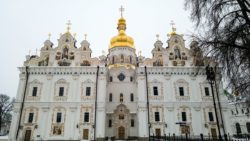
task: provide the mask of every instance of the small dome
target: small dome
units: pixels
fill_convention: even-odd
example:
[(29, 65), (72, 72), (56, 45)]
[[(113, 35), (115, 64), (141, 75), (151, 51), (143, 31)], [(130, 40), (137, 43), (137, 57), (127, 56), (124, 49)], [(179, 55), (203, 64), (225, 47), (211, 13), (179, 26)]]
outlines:
[(112, 38), (110, 42), (110, 46), (109, 48), (119, 47), (124, 46), (134, 48), (134, 41), (132, 37), (127, 36), (124, 30), (120, 30), (118, 35)]

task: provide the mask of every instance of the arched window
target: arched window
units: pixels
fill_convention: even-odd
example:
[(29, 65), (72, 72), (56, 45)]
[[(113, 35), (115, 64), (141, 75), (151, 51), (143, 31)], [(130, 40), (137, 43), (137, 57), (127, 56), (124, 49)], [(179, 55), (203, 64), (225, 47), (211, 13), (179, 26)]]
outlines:
[(112, 64), (116, 63), (115, 62), (115, 57), (113, 55), (112, 60)]
[(110, 93), (109, 96), (109, 102), (112, 102), (112, 93)]
[(236, 131), (237, 135), (242, 133), (241, 130), (240, 124), (238, 123), (235, 124), (236, 128)]
[(121, 55), (121, 63), (124, 63), (124, 55)]
[(248, 133), (250, 133), (250, 122), (247, 122), (246, 125)]
[(130, 64), (132, 64), (132, 56), (130, 56)]
[(123, 102), (123, 94), (121, 92), (120, 97), (120, 102)]
[(174, 51), (175, 53), (175, 59), (181, 59), (180, 49), (179, 51), (178, 47), (175, 47)]
[(133, 102), (134, 100), (134, 96), (132, 92), (130, 95), (130, 101)]

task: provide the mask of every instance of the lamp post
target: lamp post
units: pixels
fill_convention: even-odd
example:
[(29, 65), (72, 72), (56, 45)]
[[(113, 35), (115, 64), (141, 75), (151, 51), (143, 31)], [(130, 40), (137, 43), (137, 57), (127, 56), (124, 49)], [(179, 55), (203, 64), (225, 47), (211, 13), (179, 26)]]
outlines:
[(222, 141), (222, 138), (220, 130), (219, 122), (218, 118), (216, 105), (215, 98), (214, 94), (213, 85), (215, 82), (215, 73), (213, 68), (208, 65), (206, 68), (206, 71), (207, 79), (210, 84), (212, 92), (213, 101), (215, 114), (216, 118), (216, 122), (218, 130), (219, 136), (219, 140)]

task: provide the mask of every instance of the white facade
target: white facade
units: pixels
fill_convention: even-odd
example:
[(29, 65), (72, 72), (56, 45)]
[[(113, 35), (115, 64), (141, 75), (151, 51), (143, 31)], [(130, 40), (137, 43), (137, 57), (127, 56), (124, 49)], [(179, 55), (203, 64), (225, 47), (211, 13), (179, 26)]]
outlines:
[[(201, 52), (197, 47), (197, 42), (193, 41), (189, 49), (185, 47), (184, 38), (173, 31), (167, 40), (168, 46), (164, 47), (161, 41), (157, 40), (152, 48), (153, 58), (146, 58), (135, 53), (136, 49), (131, 46), (110, 46), (108, 56), (103, 55), (98, 58), (91, 57), (91, 53), (90, 44), (85, 40), (81, 42), (81, 47), (74, 46), (76, 41), (68, 30), (58, 41), (58, 46), (53, 47), (53, 43), (49, 40), (45, 41), (44, 45), (41, 49), (40, 56), (27, 56), (24, 66), (20, 67), (20, 78), (9, 139), (12, 141), (19, 140), (65, 140), (103, 140), (108, 137), (112, 137), (116, 139), (122, 139), (135, 138), (139, 140), (146, 140), (149, 135), (167, 135), (171, 134), (179, 135), (187, 133), (191, 136), (199, 135), (202, 133), (205, 135), (218, 135), (218, 130), (216, 126), (216, 120), (213, 106), (211, 88), (206, 79), (205, 66), (210, 62), (203, 62)], [(231, 133), (229, 116), (231, 112), (227, 105), (227, 100), (222, 91), (222, 84), (218, 83), (218, 93), (220, 97), (222, 116), (226, 133)], [(120, 25), (118, 39), (121, 36), (127, 38), (121, 44), (129, 42), (130, 38), (124, 34), (126, 27), (125, 23), (125, 27)], [(221, 78), (217, 74), (217, 83)], [(218, 109), (219, 120), (221, 120), (220, 113)], [(187, 126), (180, 126), (179, 122)], [(112, 42), (119, 41), (119, 39)]]

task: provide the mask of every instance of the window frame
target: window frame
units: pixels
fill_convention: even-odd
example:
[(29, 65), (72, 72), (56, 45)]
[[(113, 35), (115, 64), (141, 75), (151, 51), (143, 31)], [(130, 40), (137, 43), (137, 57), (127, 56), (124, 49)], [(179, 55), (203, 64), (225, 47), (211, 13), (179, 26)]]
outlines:
[(85, 124), (87, 122), (89, 122), (89, 115), (90, 117), (89, 112), (84, 112), (84, 120)]
[(153, 94), (154, 96), (158, 96), (159, 95), (158, 88), (157, 86), (153, 86)]
[(32, 112), (30, 113), (29, 114), (28, 119), (28, 123), (33, 123), (34, 115), (34, 113)]
[(179, 96), (185, 96), (184, 89), (184, 87), (179, 87)]
[(155, 121), (158, 122), (160, 121), (160, 112), (154, 112), (155, 117)]
[(182, 118), (181, 118), (183, 122), (187, 122), (187, 116), (186, 112), (181, 112), (181, 114)]
[(85, 95), (86, 96), (91, 96), (91, 87), (87, 86), (86, 88)]
[(208, 112), (208, 117), (210, 122), (214, 122), (214, 119), (213, 112)]
[(205, 96), (210, 96), (210, 94), (209, 87), (204, 87)]
[(58, 96), (64, 96), (64, 87), (59, 87), (59, 92)]
[(32, 92), (32, 96), (35, 97), (37, 96), (38, 88), (36, 85), (34, 88), (33, 86)]
[(56, 123), (61, 123), (62, 121), (62, 112), (57, 112), (56, 121)]

